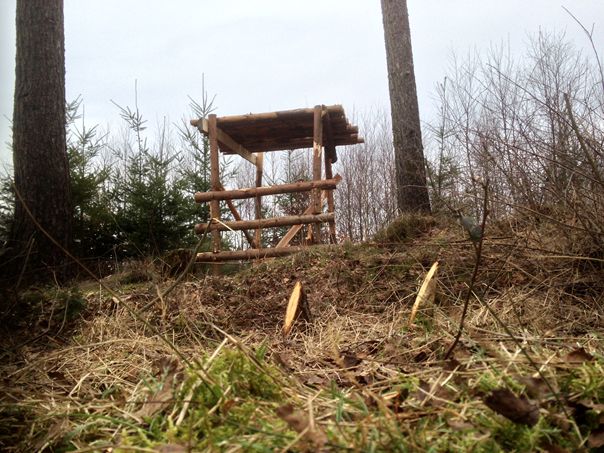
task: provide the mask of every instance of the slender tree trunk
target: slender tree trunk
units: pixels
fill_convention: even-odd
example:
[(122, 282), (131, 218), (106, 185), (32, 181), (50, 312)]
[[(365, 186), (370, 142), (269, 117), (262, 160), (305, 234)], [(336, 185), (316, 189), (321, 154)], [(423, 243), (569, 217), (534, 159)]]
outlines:
[[(24, 203), (39, 223), (64, 247), (69, 248), (71, 237), (71, 206), (70, 181), (66, 147), (65, 116), (65, 68), (63, 0), (18, 0), (16, 12), (16, 75), (13, 120), (13, 155), (15, 187), (18, 193), (16, 204), (11, 244), (15, 251), (12, 271), (20, 272), (27, 256), (29, 270), (50, 267), (59, 275), (64, 274), (65, 255), (39, 231), (25, 209)], [(48, 278), (48, 272), (41, 272), (40, 278)]]
[(397, 202), (399, 210), (403, 212), (430, 212), (430, 205), (427, 187), (416, 86), (407, 5), (406, 0), (381, 0), (387, 59), (396, 172), (397, 188)]

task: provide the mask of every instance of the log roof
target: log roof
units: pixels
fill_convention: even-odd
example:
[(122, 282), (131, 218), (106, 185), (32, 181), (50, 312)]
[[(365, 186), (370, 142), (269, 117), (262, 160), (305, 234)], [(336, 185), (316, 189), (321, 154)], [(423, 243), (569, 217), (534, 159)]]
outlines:
[[(226, 154), (233, 154), (238, 152), (232, 148), (239, 145), (251, 153), (268, 151), (289, 150), (313, 147), (313, 128), (314, 108), (309, 108), (261, 113), (217, 117), (217, 126), (221, 133), (218, 138), (220, 150)], [(332, 153), (335, 158), (335, 146), (363, 143), (363, 138), (358, 135), (358, 127), (350, 124), (341, 105), (331, 105), (322, 107), (323, 129), (323, 143), (328, 153)], [(203, 133), (208, 133), (207, 122), (203, 120), (191, 121), (201, 129)], [(226, 135), (226, 139), (220, 140)]]

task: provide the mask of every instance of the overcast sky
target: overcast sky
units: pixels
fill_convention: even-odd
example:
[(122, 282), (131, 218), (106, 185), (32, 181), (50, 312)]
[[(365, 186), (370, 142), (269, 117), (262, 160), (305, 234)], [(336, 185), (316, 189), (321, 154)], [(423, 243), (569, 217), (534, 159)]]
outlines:
[[(347, 111), (368, 109), (374, 106), (388, 106), (388, 88), (380, 4), (379, 0), (65, 0), (66, 68), (67, 100), (83, 96), (88, 125), (99, 124), (113, 128), (121, 121), (112, 100), (121, 105), (134, 106), (134, 81), (138, 80), (139, 108), (151, 124), (166, 117), (174, 123), (187, 113), (188, 95), (198, 99), (201, 93), (201, 77), (205, 73), (206, 89), (216, 96), (217, 114), (223, 115), (307, 107), (317, 104), (342, 103)], [(564, 31), (577, 47), (588, 49), (589, 43), (579, 28), (561, 7), (566, 6), (589, 28), (595, 26), (595, 41), (600, 55), (604, 58), (604, 0), (408, 0), (421, 116), (423, 121), (429, 120), (434, 111), (434, 87), (445, 75), (453, 52), (462, 56), (472, 49), (485, 50), (491, 45), (509, 43), (512, 52), (520, 57), (529, 36), (538, 33), (539, 29)], [(0, 36), (2, 53), (0, 57), (0, 161), (11, 161), (8, 146), (14, 84), (15, 0), (0, 0)]]

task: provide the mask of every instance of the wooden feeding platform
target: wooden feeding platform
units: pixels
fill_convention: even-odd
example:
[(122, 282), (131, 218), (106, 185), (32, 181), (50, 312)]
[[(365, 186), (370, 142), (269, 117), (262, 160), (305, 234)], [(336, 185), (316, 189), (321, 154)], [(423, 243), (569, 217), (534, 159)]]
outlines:
[[(336, 233), (333, 192), (342, 178), (338, 175), (333, 175), (332, 166), (337, 160), (336, 146), (361, 144), (364, 140), (358, 134), (358, 128), (348, 122), (343, 107), (339, 105), (318, 105), (312, 108), (218, 117), (213, 114), (190, 122), (209, 138), (210, 150), (211, 190), (204, 192), (196, 192), (194, 201), (201, 203), (210, 202), (211, 224), (197, 224), (195, 230), (199, 234), (209, 231), (212, 236), (212, 252), (198, 253), (197, 262), (214, 262), (282, 256), (300, 251), (301, 247), (289, 246), (291, 241), (304, 225), (312, 225), (310, 243), (321, 243), (320, 223), (328, 223), (330, 241), (335, 243)], [(263, 172), (263, 157), (265, 152), (292, 150), (311, 147), (313, 160), (312, 180), (271, 186), (262, 186)], [(226, 190), (220, 181), (219, 152), (239, 155), (256, 167), (256, 187)], [(298, 215), (269, 218), (261, 218), (262, 196), (297, 192), (311, 192), (311, 201), (306, 210)], [(238, 251), (220, 251), (220, 231), (242, 230), (250, 244), (250, 249)], [(262, 228), (290, 226), (289, 230), (274, 248), (261, 248), (261, 232)], [(255, 198), (255, 219), (243, 220), (231, 200)], [(220, 201), (225, 201), (235, 220), (223, 222), (220, 218)], [(328, 211), (323, 212), (325, 203)], [(248, 230), (254, 230), (253, 237)]]

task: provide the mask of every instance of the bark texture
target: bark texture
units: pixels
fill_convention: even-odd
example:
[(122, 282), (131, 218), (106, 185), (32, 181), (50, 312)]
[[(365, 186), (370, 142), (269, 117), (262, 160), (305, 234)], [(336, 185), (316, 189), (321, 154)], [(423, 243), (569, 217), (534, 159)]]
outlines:
[[(16, 74), (13, 119), (13, 148), (14, 180), (16, 189), (35, 218), (62, 246), (69, 248), (71, 237), (71, 202), (69, 168), (66, 149), (65, 114), (65, 64), (63, 0), (18, 0), (16, 12)], [(39, 231), (27, 213), (22, 203), (17, 196), (11, 244), (14, 249), (13, 267), (22, 266), (27, 255), (30, 270), (50, 267), (59, 274), (64, 273), (65, 255)], [(12, 270), (19, 272), (21, 268)]]
[(381, 0), (387, 60), (396, 170), (397, 204), (401, 212), (430, 212), (430, 205), (426, 181), (426, 175), (419, 114), (407, 4), (406, 0)]

